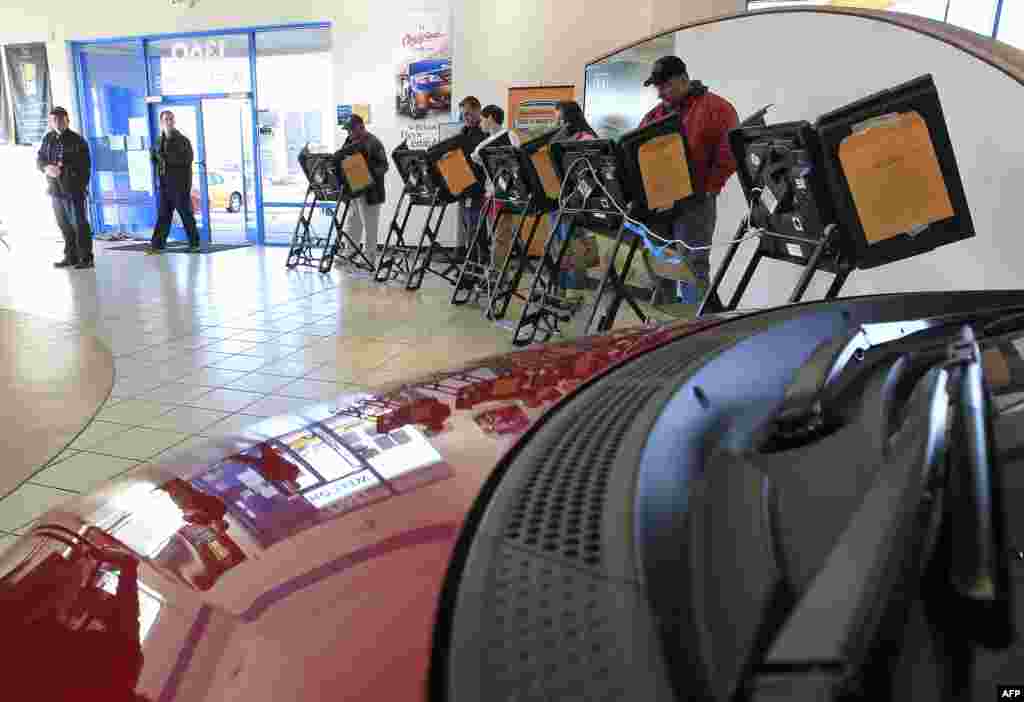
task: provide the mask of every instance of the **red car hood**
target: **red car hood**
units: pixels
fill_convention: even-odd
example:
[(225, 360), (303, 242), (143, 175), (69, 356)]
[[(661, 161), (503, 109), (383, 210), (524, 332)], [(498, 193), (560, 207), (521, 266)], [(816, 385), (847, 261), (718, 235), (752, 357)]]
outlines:
[[(131, 691), (152, 701), (246, 700), (412, 700), (424, 698), (436, 601), (462, 521), (495, 464), (540, 417), (574, 388), (626, 359), (716, 323), (712, 320), (627, 331), (575, 342), (533, 348), (478, 362), (468, 367), (314, 407), (301, 416), (268, 421), (236, 439), (190, 451), (170, 463), (139, 469), (46, 515), (39, 523), (62, 525), (97, 544), (129, 550), (139, 562), (142, 672), (121, 675), (102, 661), (86, 667), (93, 684), (115, 696)], [(13, 583), (62, 564), (44, 555), (65, 545), (37, 533), (13, 546), (0, 564), (0, 576)], [(81, 589), (96, 591), (102, 573), (79, 582)], [(114, 593), (117, 576), (106, 575), (107, 592)], [(32, 551), (24, 568), (12, 571)]]

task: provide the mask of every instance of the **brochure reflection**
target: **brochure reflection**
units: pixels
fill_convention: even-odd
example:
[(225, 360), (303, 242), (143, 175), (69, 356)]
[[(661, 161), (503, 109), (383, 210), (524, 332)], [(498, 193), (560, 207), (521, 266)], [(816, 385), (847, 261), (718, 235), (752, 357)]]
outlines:
[(417, 487), (449, 477), (451, 470), (421, 430), (414, 425), (405, 425), (387, 432), (378, 432), (374, 421), (339, 416), (278, 438), (227, 459), (192, 479), (191, 484), (202, 494), (214, 495), (243, 529), (263, 548), (268, 548), (299, 532), (379, 501), (396, 497)]

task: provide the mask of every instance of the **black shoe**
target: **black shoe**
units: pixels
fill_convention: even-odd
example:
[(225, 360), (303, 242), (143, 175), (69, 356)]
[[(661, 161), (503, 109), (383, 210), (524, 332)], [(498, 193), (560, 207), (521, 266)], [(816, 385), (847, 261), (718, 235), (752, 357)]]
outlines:
[(53, 264), (55, 268), (62, 268), (73, 267), (77, 265), (77, 262), (72, 260), (64, 259), (60, 261)]
[(94, 260), (95, 259), (91, 258), (86, 261), (81, 262), (75, 265), (75, 269), (82, 270), (87, 269), (91, 269), (95, 267)]

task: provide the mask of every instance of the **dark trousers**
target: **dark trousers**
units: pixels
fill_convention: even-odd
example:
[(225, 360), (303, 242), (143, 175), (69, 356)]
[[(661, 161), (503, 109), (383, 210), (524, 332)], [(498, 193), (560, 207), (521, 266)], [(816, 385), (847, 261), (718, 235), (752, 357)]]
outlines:
[(52, 204), (58, 225), (62, 233), (65, 245), (64, 250), (64, 260), (75, 263), (92, 261), (93, 257), (93, 249), (92, 234), (85, 207), (85, 196), (70, 198), (52, 197)]
[(161, 189), (159, 194), (160, 200), (157, 221), (151, 243), (154, 248), (161, 249), (165, 247), (173, 216), (174, 211), (178, 212), (188, 237), (189, 245), (195, 247), (200, 245), (200, 238), (192, 208), (191, 196), (188, 191), (180, 192)]
[[(717, 222), (717, 200), (715, 195), (703, 198), (696, 198), (686, 204), (673, 222), (672, 231), (672, 239), (683, 241), (691, 246), (704, 247), (711, 245)], [(664, 301), (679, 300), (686, 303), (699, 305), (701, 301), (694, 293), (699, 289), (706, 290), (710, 280), (710, 251), (706, 249), (695, 251), (683, 250), (683, 255), (696, 276), (699, 288), (681, 291), (678, 282), (664, 278), (659, 281), (659, 298)], [(708, 305), (709, 311), (715, 311), (721, 308), (721, 302), (716, 293)]]
[(466, 248), (472, 240), (477, 228), (481, 214), (482, 208), (482, 201), (469, 199), (470, 200), (461, 200), (459, 203), (461, 226), (457, 228), (458, 234), (457, 245), (462, 248)]

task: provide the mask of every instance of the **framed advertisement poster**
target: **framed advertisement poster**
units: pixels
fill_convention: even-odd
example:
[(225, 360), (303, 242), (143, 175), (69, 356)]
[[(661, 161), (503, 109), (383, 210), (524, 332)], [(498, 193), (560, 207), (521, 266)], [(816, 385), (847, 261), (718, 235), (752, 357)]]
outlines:
[(575, 100), (575, 85), (562, 85), (560, 86), (544, 86), (514, 87), (509, 89), (507, 115), (507, 124), (509, 128), (517, 130), (524, 142), (554, 128), (557, 123), (557, 106), (559, 102)]
[(409, 148), (429, 148), (440, 139), (438, 124), (451, 120), (451, 106), (453, 59), (450, 34), (450, 17), (448, 12), (410, 12), (396, 23), (394, 62), (396, 118), (401, 131), (401, 138)]
[(48, 130), (48, 115), (52, 102), (46, 47), (43, 43), (6, 45), (5, 51), (13, 109), (15, 132), (15, 144), (28, 145), (40, 143)]

